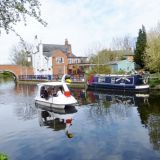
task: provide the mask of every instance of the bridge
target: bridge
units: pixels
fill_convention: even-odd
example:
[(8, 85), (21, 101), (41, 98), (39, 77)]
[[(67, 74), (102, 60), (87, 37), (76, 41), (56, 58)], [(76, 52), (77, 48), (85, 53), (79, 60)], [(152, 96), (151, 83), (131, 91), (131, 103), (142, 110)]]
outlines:
[(34, 75), (33, 68), (32, 67), (28, 67), (17, 65), (0, 65), (0, 71), (1, 73), (6, 72), (6, 71), (11, 73), (15, 78), (16, 80), (20, 79), (18, 77), (21, 75)]
[[(34, 75), (33, 68), (31, 67), (26, 67), (18, 65), (0, 65), (0, 73), (6, 72), (10, 72), (13, 76), (16, 81), (18, 80), (22, 81), (20, 80), (33, 80), (44, 81), (48, 81), (52, 80), (54, 81), (61, 80), (61, 77), (64, 75), (38, 75)], [(84, 74), (80, 75), (80, 74), (76, 75), (71, 75), (71, 78), (73, 82), (84, 82)]]

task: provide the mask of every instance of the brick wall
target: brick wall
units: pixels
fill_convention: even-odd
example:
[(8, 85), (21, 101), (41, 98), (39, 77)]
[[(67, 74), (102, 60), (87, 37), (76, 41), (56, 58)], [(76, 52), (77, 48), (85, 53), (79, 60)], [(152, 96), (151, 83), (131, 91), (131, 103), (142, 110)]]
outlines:
[[(57, 52), (54, 52), (52, 59), (52, 62), (53, 66), (52, 67), (53, 71), (53, 75), (58, 74), (66, 74), (67, 73), (68, 59), (66, 55), (63, 51), (59, 50), (55, 51)], [(59, 59), (62, 58), (63, 59), (63, 63), (58, 63), (57, 61), (59, 57)]]
[(34, 74), (33, 69), (32, 67), (24, 67), (16, 65), (0, 65), (0, 71), (7, 71), (11, 72), (17, 77), (20, 75), (33, 75)]

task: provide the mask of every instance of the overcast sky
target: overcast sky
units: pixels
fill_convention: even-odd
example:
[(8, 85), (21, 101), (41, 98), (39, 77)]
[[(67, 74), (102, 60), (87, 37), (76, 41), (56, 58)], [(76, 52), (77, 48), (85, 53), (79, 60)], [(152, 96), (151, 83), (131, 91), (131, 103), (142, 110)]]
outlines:
[[(29, 43), (33, 43), (35, 34), (37, 35), (39, 40), (43, 43), (52, 44), (63, 44), (66, 37), (72, 46), (72, 50), (75, 55), (80, 56), (87, 56), (88, 49), (92, 48), (96, 44), (101, 44), (107, 48), (111, 47), (111, 42), (114, 37), (122, 37), (126, 35), (130, 35), (132, 37), (137, 37), (139, 28), (140, 29), (143, 23), (147, 31), (156, 26), (159, 21), (160, 23), (160, 0), (94, 0), (40, 0), (42, 5), (41, 9), (42, 13), (42, 18), (48, 22), (47, 27), (44, 27), (33, 19), (28, 19), (27, 27), (21, 24), (15, 27), (19, 34), (21, 34), (25, 41)], [(17, 44), (20, 40), (12, 33), (6, 35), (4, 31), (0, 37), (0, 64), (10, 64), (9, 58), (13, 46)]]

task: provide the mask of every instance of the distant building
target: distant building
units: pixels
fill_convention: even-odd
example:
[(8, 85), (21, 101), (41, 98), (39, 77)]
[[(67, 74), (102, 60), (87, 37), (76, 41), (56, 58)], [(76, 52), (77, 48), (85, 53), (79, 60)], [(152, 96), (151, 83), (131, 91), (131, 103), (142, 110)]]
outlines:
[(32, 61), (35, 75), (54, 75), (73, 74), (83, 74), (84, 72), (84, 70), (83, 65), (88, 63), (87, 61), (87, 57), (78, 57), (74, 54), (72, 53), (72, 49), (71, 44), (69, 44), (67, 39), (65, 39), (65, 43), (64, 45), (50, 44), (44, 44), (40, 43), (37, 48), (38, 50), (39, 51), (32, 55)]
[(114, 61), (113, 61), (108, 64), (112, 71), (113, 72), (117, 72), (121, 70), (125, 71), (126, 72), (133, 72), (131, 71), (135, 70), (135, 63), (134, 62), (127, 59), (126, 60)]

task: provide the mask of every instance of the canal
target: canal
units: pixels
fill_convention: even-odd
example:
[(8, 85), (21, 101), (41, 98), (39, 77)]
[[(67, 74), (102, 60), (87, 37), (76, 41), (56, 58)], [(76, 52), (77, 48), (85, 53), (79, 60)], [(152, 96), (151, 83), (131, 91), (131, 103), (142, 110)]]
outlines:
[[(63, 160), (152, 160), (160, 160), (160, 95), (158, 92), (147, 94), (117, 93), (109, 92), (87, 91), (76, 89), (72, 89), (72, 94), (78, 99), (79, 105), (69, 110), (65, 110), (61, 112), (53, 110), (45, 110), (43, 106), (35, 106), (34, 99), (36, 92), (36, 85), (15, 84), (14, 81), (1, 79), (0, 82), (0, 153), (7, 154), (10, 160), (52, 160), (56, 159)], [(67, 116), (72, 117), (72, 119), (67, 119)]]

